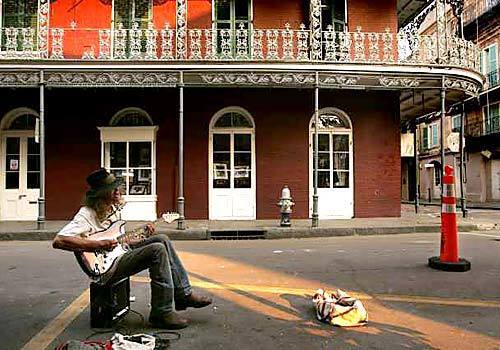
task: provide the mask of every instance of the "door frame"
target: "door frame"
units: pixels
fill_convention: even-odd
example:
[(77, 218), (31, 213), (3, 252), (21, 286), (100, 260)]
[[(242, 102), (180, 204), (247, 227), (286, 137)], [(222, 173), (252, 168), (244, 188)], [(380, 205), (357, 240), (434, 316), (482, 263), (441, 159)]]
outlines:
[[(36, 130), (8, 130), (12, 122), (19, 117), (25, 115), (30, 115), (38, 120), (39, 114), (33, 109), (25, 107), (20, 107), (11, 110), (3, 116), (0, 122), (0, 205), (4, 201), (6, 193), (5, 184), (6, 179), (5, 172), (6, 171), (5, 166), (6, 148), (5, 146), (7, 137), (36, 137)], [(0, 209), (0, 220), (6, 220), (3, 216), (3, 209)], [(31, 221), (31, 219), (7, 219), (10, 220), (27, 220)], [(37, 220), (36, 216), (33, 220)]]
[[(257, 201), (256, 194), (256, 162), (255, 127), (255, 121), (249, 112), (241, 107), (235, 106), (231, 106), (222, 109), (215, 113), (211, 119), (209, 126), (208, 149), (208, 191), (209, 195), (208, 202), (208, 212), (209, 220), (256, 220), (256, 214)], [(215, 198), (213, 186), (213, 134), (228, 134), (233, 135), (238, 133), (245, 134), (251, 134), (251, 150), (252, 154), (251, 159), (251, 181), (252, 185), (250, 189), (254, 200), (253, 212), (251, 217), (245, 217), (241, 218), (235, 217), (224, 219), (226, 218), (213, 218), (212, 204)], [(223, 115), (232, 112), (241, 114), (244, 116), (252, 123), (252, 128), (219, 128), (215, 131), (214, 126), (215, 122)], [(234, 170), (234, 137), (231, 137), (231, 160), (232, 170)], [(234, 178), (231, 176), (231, 187), (227, 190), (234, 190)]]
[[(323, 114), (332, 114), (337, 116), (349, 124), (349, 128), (330, 128), (322, 130), (318, 127), (318, 134), (325, 133), (337, 135), (349, 135), (349, 181), (352, 194), (352, 215), (336, 215), (320, 216), (320, 219), (350, 219), (354, 217), (354, 200), (355, 194), (354, 171), (354, 138), (353, 125), (350, 117), (343, 110), (333, 107), (326, 107), (318, 110), (318, 118)], [(312, 218), (314, 186), (314, 175), (313, 171), (314, 167), (313, 141), (314, 135), (314, 130), (312, 126), (314, 122), (314, 115), (313, 115), (308, 126), (309, 143), (308, 148), (308, 159), (309, 165), (308, 169), (309, 187), (309, 194), (308, 198), (309, 202), (309, 218)], [(317, 191), (321, 191), (319, 187)]]

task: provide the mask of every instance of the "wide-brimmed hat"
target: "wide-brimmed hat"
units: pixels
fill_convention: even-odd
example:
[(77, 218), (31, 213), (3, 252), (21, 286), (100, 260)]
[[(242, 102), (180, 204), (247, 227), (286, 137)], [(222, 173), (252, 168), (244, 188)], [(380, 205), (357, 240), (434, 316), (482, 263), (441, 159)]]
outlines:
[(121, 181), (114, 176), (114, 175), (109, 173), (106, 169), (102, 168), (90, 173), (86, 179), (86, 180), (90, 188), (87, 192), (87, 195), (96, 195), (97, 193), (105, 191), (111, 189), (115, 189), (121, 185)]

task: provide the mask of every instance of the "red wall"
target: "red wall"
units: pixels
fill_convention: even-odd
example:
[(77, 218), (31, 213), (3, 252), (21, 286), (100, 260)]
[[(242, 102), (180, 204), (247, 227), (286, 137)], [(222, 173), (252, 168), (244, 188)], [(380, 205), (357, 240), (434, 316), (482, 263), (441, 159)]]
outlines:
[(361, 26), (363, 32), (377, 32), (381, 33), (385, 31), (385, 28), (390, 28), (393, 33), (396, 33), (398, 29), (397, 8), (397, 0), (379, 0), (375, 1), (365, 0), (348, 0), (348, 21), (349, 31), (354, 32), (358, 26)]
[[(296, 204), (293, 217), (308, 218), (308, 175), (308, 125), (313, 112), (313, 92), (287, 89), (260, 90), (250, 89), (218, 90), (186, 89), (185, 101), (198, 101), (193, 103), (186, 102), (185, 112), (186, 126), (186, 165), (186, 216), (193, 219), (206, 219), (208, 215), (208, 127), (211, 117), (219, 110), (228, 106), (237, 105), (244, 108), (253, 116), (256, 127), (257, 194), (257, 219), (276, 218), (278, 211), (276, 205), (283, 184), (289, 185)], [(400, 216), (400, 173), (399, 104), (397, 95), (388, 93), (368, 93), (336, 91), (320, 93), (320, 107), (336, 107), (344, 110), (351, 117), (354, 128), (355, 217)]]
[[(293, 217), (308, 218), (309, 184), (308, 125), (313, 113), (313, 90), (275, 89), (200, 89), (186, 88), (185, 93), (185, 182), (186, 216), (191, 219), (208, 219), (208, 128), (212, 116), (222, 108), (235, 105), (245, 108), (253, 117), (256, 125), (257, 219), (277, 218), (278, 213), (277, 203), (283, 184), (289, 185), (296, 204)], [(100, 165), (100, 141), (97, 126), (107, 125), (111, 117), (122, 108), (137, 107), (144, 109), (159, 127), (157, 142), (157, 180), (158, 212), (176, 208), (178, 148), (178, 89), (49, 89), (46, 93), (47, 161), (47, 219), (70, 219), (80, 204), (86, 189), (85, 176)], [(320, 108), (336, 107), (345, 111), (352, 120), (354, 132), (355, 217), (400, 216), (400, 170), (399, 105), (397, 94), (386, 92), (371, 92), (332, 90), (320, 92)], [(1, 115), (16, 107), (26, 106), (38, 110), (38, 97), (35, 90), (5, 90), (8, 95), (0, 107)]]

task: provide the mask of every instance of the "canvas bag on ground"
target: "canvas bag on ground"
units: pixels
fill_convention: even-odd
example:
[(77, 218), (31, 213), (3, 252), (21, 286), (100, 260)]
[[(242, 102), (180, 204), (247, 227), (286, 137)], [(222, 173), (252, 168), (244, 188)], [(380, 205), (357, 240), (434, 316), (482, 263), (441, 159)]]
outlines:
[(348, 294), (341, 290), (329, 293), (322, 289), (318, 289), (313, 296), (313, 300), (316, 310), (316, 315), (319, 320), (336, 326), (345, 327), (361, 326), (366, 324), (368, 320), (368, 314), (361, 301), (348, 295)]
[(125, 336), (119, 333), (115, 333), (115, 335), (111, 338), (112, 350), (154, 350), (155, 346), (155, 337), (147, 334), (138, 334), (130, 336)]

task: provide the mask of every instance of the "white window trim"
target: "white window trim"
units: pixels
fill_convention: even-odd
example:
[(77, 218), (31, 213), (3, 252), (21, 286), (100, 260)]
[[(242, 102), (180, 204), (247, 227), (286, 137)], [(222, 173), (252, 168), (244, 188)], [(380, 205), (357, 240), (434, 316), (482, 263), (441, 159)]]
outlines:
[(497, 70), (498, 68), (499, 63), (498, 61), (499, 55), (497, 43), (493, 43), (482, 49), (482, 60), (483, 74), (486, 75), (491, 72), (486, 70), (486, 61), (487, 63), (486, 50), (487, 50), (493, 47), (495, 47), (496, 56), (496, 66), (494, 70)]
[[(255, 122), (251, 114), (244, 108), (237, 106), (229, 106), (218, 111), (212, 118), (209, 125), (208, 156), (208, 173), (209, 213), (209, 220), (212, 220), (213, 216), (211, 206), (214, 200), (215, 195), (213, 185), (213, 134), (229, 134), (246, 133), (251, 134), (251, 150), (252, 154), (251, 159), (251, 164), (252, 168), (251, 173), (251, 189), (254, 200), (254, 206), (252, 216), (249, 220), (255, 220), (256, 217), (257, 201), (256, 191), (257, 187), (256, 176), (257, 171), (256, 164), (256, 131)], [(252, 124), (252, 128), (214, 128), (215, 124), (220, 117), (228, 113), (237, 113), (246, 117)], [(231, 157), (234, 157), (234, 152), (233, 137), (231, 143)], [(231, 187), (226, 190), (235, 190), (231, 182)]]
[[(439, 123), (435, 122), (433, 123), (432, 123), (427, 126), (428, 130), (428, 140), (427, 149), (432, 149), (430, 148), (438, 147), (440, 144), (439, 136), (440, 134)], [(435, 144), (433, 141), (433, 136), (432, 129), (435, 128), (437, 129), (437, 140)]]
[[(488, 113), (490, 109), (497, 107), (495, 108), (499, 109), (499, 115), (500, 113), (500, 102), (496, 102), (498, 103), (490, 103), (490, 104), (483, 107), (483, 112), (482, 110), (483, 118), (483, 130), (486, 131), (487, 120), (490, 119), (489, 113)], [(500, 119), (499, 117), (499, 121), (500, 123)]]
[(449, 129), (453, 130), (454, 128), (454, 121), (458, 120), (458, 124), (457, 122), (459, 129), (460, 127), (461, 119), (461, 115), (459, 114), (457, 115), (455, 115), (451, 116), (450, 120), (451, 122), (451, 126), (450, 124), (451, 128)]
[(139, 201), (157, 201), (156, 182), (156, 139), (158, 128), (158, 126), (142, 126), (140, 127), (97, 127), (101, 135), (101, 166), (107, 168), (105, 157), (105, 143), (110, 142), (152, 142), (152, 175), (151, 195), (124, 195), (125, 200), (130, 202)]
[[(250, 1), (249, 12), (250, 10), (249, 17), (249, 30), (251, 31), (253, 30), (254, 14), (253, 0), (247, 0)], [(212, 3), (212, 29), (215, 30), (216, 28), (216, 20), (215, 11), (216, 13), (215, 4), (215, 0), (210, 2)], [(235, 30), (240, 28), (234, 28)]]

